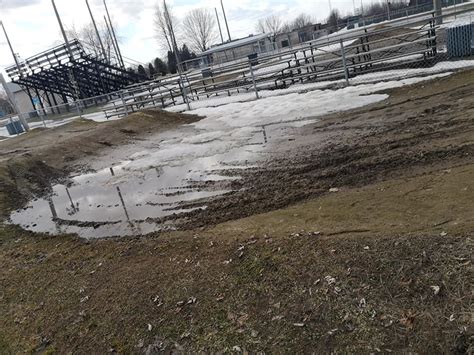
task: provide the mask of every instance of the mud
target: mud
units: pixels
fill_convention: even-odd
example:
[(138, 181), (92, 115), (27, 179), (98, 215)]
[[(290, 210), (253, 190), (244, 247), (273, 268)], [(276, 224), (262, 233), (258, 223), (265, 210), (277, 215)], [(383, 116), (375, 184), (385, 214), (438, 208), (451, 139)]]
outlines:
[[(186, 161), (182, 165), (151, 168), (138, 175), (115, 177), (114, 167), (91, 172), (59, 184), (43, 185), (34, 191), (36, 196), (48, 195), (30, 202), (11, 215), (11, 222), (33, 231), (57, 234), (76, 233), (87, 238), (108, 236), (142, 235), (154, 232), (212, 226), (219, 223), (277, 209), (328, 193), (331, 188), (341, 189), (366, 185), (384, 179), (409, 176), (473, 162), (472, 119), (474, 115), (474, 70), (444, 78), (390, 91), (390, 98), (372, 106), (315, 119), (315, 123), (290, 127), (283, 124), (268, 125), (254, 131), (252, 139), (224, 154)], [(80, 132), (80, 136), (72, 136), (72, 142), (81, 141), (76, 153), (66, 149), (62, 160), (52, 163), (50, 159), (57, 158), (57, 152), (43, 154), (54, 168), (63, 167), (63, 171), (91, 166), (83, 156), (84, 138), (95, 144), (96, 150), (86, 152), (86, 156), (96, 155), (113, 159), (120, 152), (131, 155), (134, 149), (160, 150), (160, 139), (178, 134), (195, 134), (192, 130), (180, 129), (170, 135), (156, 136), (156, 127), (148, 127), (149, 142), (119, 146), (129, 140), (137, 142), (148, 135), (138, 132), (153, 120), (153, 113), (147, 112), (142, 127), (134, 121), (125, 121), (104, 138), (104, 129), (77, 130), (69, 128), (69, 132)], [(194, 121), (198, 118), (160, 113), (157, 117), (165, 116), (164, 130)], [(29, 155), (28, 147), (19, 147), (11, 152)], [(258, 164), (252, 164), (248, 157), (258, 160)], [(50, 173), (53, 178), (61, 175)]]
[[(474, 71), (437, 81), (392, 91), (390, 99), (370, 107), (329, 116), (316, 123), (300, 128), (295, 141), (276, 142), (272, 156), (260, 168), (240, 171), (241, 180), (235, 182), (237, 191), (209, 202), (205, 211), (196, 210), (189, 214), (190, 219), (183, 225), (187, 228), (210, 225), (284, 207), (317, 196), (328, 193), (331, 188), (344, 188), (361, 186), (389, 178), (406, 177), (454, 166), (474, 163), (474, 128), (472, 121), (474, 114)], [(181, 208), (192, 208), (193, 204), (183, 204)], [(236, 172), (228, 171), (230, 175)]]
[(170, 130), (174, 127), (198, 121), (200, 117), (189, 115), (181, 115), (160, 111), (145, 111), (130, 116), (119, 121), (113, 121), (101, 123), (80, 119), (66, 125), (50, 129), (39, 128), (31, 131), (27, 134), (0, 143), (0, 219), (6, 218), (11, 210), (22, 208), (30, 199), (50, 193), (53, 185), (66, 179), (70, 173), (80, 171), (86, 172), (93, 157), (108, 155), (119, 146), (130, 143), (142, 138), (160, 131)]
[[(47, 236), (0, 224), (0, 353), (117, 353), (230, 352), (238, 347), (241, 351), (272, 353), (473, 353), (471, 292), (474, 221), (472, 211), (474, 172), (472, 157), (473, 131), (473, 72), (465, 72), (453, 77), (390, 92), (390, 99), (378, 105), (322, 118), (319, 122), (287, 132), (266, 128), (267, 145), (257, 166), (230, 164), (214, 173), (232, 176), (237, 172), (241, 178), (231, 182), (232, 193), (206, 200), (206, 211), (178, 215), (163, 223), (170, 228), (204, 226), (265, 210), (272, 211), (202, 229), (158, 233), (145, 237), (87, 241), (69, 235)], [(112, 148), (97, 144), (86, 153), (68, 151), (79, 159), (64, 161), (56, 148), (26, 149), (12, 140), (0, 148), (12, 152), (0, 165), (1, 194), (12, 201), (0, 200), (6, 212), (19, 203), (19, 198), (44, 190), (64, 173), (85, 165), (95, 169), (93, 156), (110, 156), (122, 144), (149, 136), (137, 132), (134, 137), (118, 135), (119, 126), (107, 127), (107, 141), (117, 145)], [(183, 191), (196, 188), (210, 191), (221, 182), (199, 181)], [(92, 136), (93, 128), (80, 139), (82, 143), (105, 139)], [(46, 139), (39, 135), (27, 142), (32, 147)], [(132, 124), (143, 128), (151, 124), (138, 119)], [(148, 207), (169, 208), (150, 199)], [(54, 143), (54, 132), (42, 132)], [(167, 191), (172, 199), (183, 195)], [(194, 207), (189, 202), (176, 208)], [(287, 203), (292, 206), (274, 211)], [(156, 124), (154, 131), (166, 128)]]

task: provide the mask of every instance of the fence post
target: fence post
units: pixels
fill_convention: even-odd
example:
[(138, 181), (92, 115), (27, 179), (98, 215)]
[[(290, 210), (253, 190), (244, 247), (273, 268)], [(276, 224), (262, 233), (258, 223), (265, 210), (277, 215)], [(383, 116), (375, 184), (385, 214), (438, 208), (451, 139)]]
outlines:
[(190, 111), (191, 109), (190, 102), (189, 104), (189, 99), (187, 93), (186, 87), (185, 86), (185, 82), (183, 81), (181, 75), (179, 80), (181, 84), (182, 92), (186, 106), (187, 106), (187, 110)]
[(128, 116), (128, 111), (125, 100), (124, 101), (123, 91), (119, 91), (121, 92), (119, 94), (124, 108), (125, 114), (125, 116)]
[(77, 100), (75, 101), (76, 105), (76, 111), (77, 111), (80, 118), (82, 118), (82, 112), (79, 105)]
[[(195, 100), (194, 99), (194, 96), (191, 82), (190, 82), (188, 77), (187, 74), (184, 74), (185, 79), (189, 86), (189, 93), (191, 97), (191, 99)], [(189, 111), (191, 108), (189, 102), (189, 98), (190, 97), (186, 96), (188, 100)], [(187, 89), (185, 92), (187, 96)]]
[(252, 65), (251, 60), (249, 60), (249, 67), (252, 80), (252, 81), (254, 88), (255, 94), (257, 99), (259, 99), (259, 96), (256, 84), (255, 77)]
[(45, 121), (43, 115), (40, 115), (40, 117), (42, 121), (44, 128), (47, 128), (46, 122)]
[(345, 80), (347, 85), (350, 85), (349, 80), (348, 70), (346, 60), (345, 51), (343, 41), (344, 40), (340, 39), (341, 53), (343, 67), (345, 76)]

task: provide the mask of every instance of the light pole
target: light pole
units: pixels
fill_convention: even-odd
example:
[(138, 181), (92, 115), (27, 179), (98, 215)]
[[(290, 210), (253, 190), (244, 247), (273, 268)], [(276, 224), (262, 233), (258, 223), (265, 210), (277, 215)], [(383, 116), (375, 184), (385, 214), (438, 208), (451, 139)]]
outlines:
[(221, 39), (221, 43), (225, 43), (224, 42), (221, 26), (217, 10), (217, 8), (215, 8), (215, 12), (217, 20), (219, 31)]
[[(69, 40), (68, 39), (58, 11), (55, 3), (54, 0), (51, 0), (52, 5), (62, 34), (69, 56), (70, 62), (74, 64), (74, 55), (71, 49)], [(75, 100), (79, 100), (81, 96), (78, 84), (75, 78), (72, 68), (69, 68), (68, 72), (69, 80), (71, 83), (73, 87), (75, 94)]]
[(363, 24), (364, 27), (366, 25), (365, 22), (364, 9), (363, 4), (363, 0), (361, 0), (361, 13)]
[(185, 84), (182, 74), (182, 69), (181, 62), (179, 57), (178, 48), (174, 31), (171, 16), (170, 16), (166, 2), (166, 0), (163, 0), (164, 9), (165, 17), (165, 21), (169, 31), (174, 51), (177, 64), (177, 69), (180, 81), (182, 85), (182, 91), (184, 101), (186, 104), (188, 111), (191, 109), (187, 95)]
[(97, 26), (91, 9), (88, 0), (85, 1), (89, 12), (94, 29), (102, 51), (103, 56), (105, 61), (107, 61), (107, 55)]
[(223, 13), (224, 19), (226, 26), (227, 31), (229, 40), (229, 42), (232, 41), (232, 40), (227, 19), (226, 14), (223, 3), (223, 0), (221, 0), (221, 5)]
[[(30, 130), (29, 126), (27, 122), (23, 117), (22, 113), (21, 113), (14, 96), (7, 85), (3, 76), (0, 72), (0, 82), (4, 88), (11, 104), (16, 113), (17, 113), (21, 123), (26, 131)], [(2, 21), (0, 21), (0, 25), (2, 26), (4, 34), (13, 56), (15, 61), (20, 79), (22, 76), (22, 74), (18, 59), (14, 51)]]

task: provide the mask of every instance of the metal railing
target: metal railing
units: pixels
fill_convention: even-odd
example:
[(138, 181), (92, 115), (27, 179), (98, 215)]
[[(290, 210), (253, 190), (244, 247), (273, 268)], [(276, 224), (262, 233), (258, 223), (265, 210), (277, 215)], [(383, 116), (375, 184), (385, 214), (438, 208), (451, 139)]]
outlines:
[[(432, 11), (385, 23), (382, 27), (374, 25), (334, 34), (326, 38), (309, 41), (291, 49), (272, 54), (266, 54), (243, 61), (233, 62), (222, 65), (189, 70), (180, 75), (170, 75), (146, 82), (130, 86), (123, 90), (98, 97), (72, 102), (62, 105), (47, 107), (21, 114), (34, 125), (53, 126), (76, 117), (88, 118), (93, 117), (97, 120), (104, 120), (122, 117), (143, 109), (176, 107), (176, 111), (186, 111), (188, 102), (191, 109), (210, 105), (215, 106), (228, 102), (230, 96), (236, 96), (235, 100), (244, 101), (260, 99), (262, 90), (275, 90), (288, 87), (294, 84), (324, 81), (330, 84), (334, 82), (350, 85), (352, 79), (359, 75), (373, 72), (429, 66), (448, 58), (446, 27), (437, 25), (438, 18)], [(471, 9), (464, 9), (441, 17), (465, 16)], [(465, 17), (472, 23), (473, 17)]]

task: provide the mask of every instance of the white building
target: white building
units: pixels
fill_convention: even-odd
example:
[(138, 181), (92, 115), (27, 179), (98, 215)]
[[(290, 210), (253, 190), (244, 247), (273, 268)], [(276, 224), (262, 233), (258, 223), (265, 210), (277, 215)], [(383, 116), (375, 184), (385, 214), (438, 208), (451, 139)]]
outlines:
[(31, 100), (27, 93), (18, 85), (14, 83), (10, 82), (6, 83), (6, 84), (8, 88), (13, 95), (14, 99), (19, 110), (23, 113), (34, 111), (35, 109), (32, 104)]
[(275, 36), (267, 33), (255, 35), (214, 46), (201, 54), (202, 65), (220, 64), (248, 57), (250, 55), (259, 55), (276, 51), (286, 48), (290, 48), (296, 45), (307, 42), (328, 35), (329, 33), (325, 26), (320, 24), (313, 24), (286, 33), (282, 33)]

